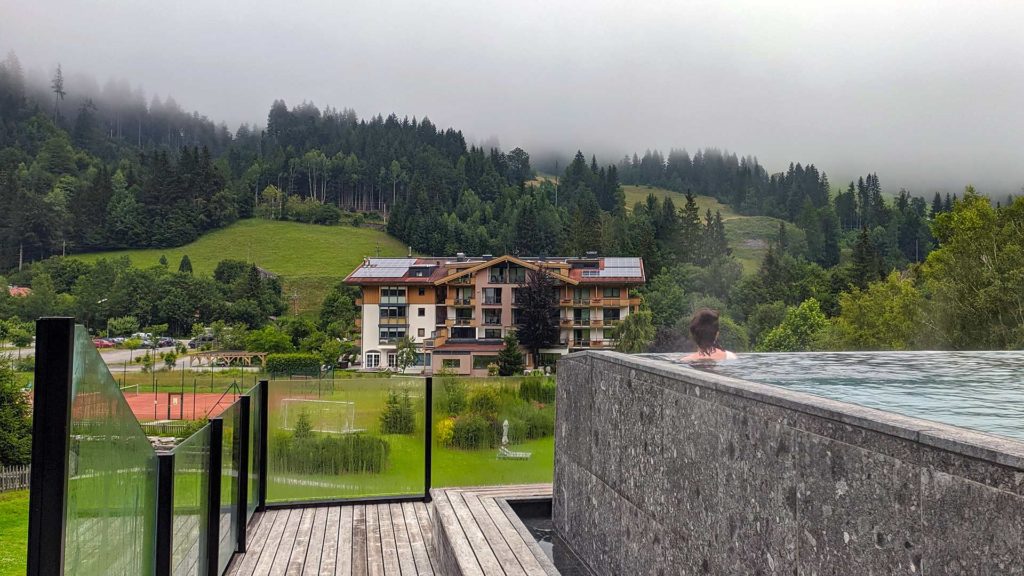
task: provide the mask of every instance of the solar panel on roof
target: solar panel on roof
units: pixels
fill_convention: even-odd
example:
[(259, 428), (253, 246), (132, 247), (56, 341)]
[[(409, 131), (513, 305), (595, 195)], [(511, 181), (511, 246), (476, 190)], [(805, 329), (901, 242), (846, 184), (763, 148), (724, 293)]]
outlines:
[(604, 259), (606, 269), (607, 268), (631, 268), (640, 266), (640, 258), (636, 257), (610, 257)]
[(600, 277), (639, 277), (641, 274), (641, 269), (638, 267), (607, 267), (600, 271)]

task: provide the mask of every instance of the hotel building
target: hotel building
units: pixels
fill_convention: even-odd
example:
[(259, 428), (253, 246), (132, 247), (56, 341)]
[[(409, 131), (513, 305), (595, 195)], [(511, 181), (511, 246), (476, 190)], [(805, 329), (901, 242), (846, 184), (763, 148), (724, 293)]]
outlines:
[[(559, 311), (559, 338), (556, 346), (541, 351), (542, 357), (553, 361), (556, 356), (580, 349), (614, 347), (614, 326), (639, 306), (640, 299), (631, 292), (646, 282), (641, 258), (598, 257), (592, 254), (577, 258), (523, 258), (511, 256), (469, 257), (459, 254), (452, 258), (368, 258), (345, 279), (346, 284), (360, 287), (360, 340), (362, 370), (397, 369), (396, 342), (408, 334), (417, 345), (419, 354), (418, 369), (445, 370), (464, 375), (487, 375), (487, 365), (495, 362), (504, 336), (516, 327), (518, 319), (517, 294), (529, 270), (545, 270), (555, 281)], [(525, 354), (528, 365), (533, 361)]]

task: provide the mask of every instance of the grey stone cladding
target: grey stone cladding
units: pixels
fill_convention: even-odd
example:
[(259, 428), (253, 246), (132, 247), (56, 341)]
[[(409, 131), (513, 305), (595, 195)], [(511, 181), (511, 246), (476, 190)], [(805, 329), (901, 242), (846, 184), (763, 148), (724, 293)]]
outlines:
[(761, 384), (727, 378), (646, 358), (589, 350), (564, 357), (558, 366), (555, 466), (553, 509), (555, 527), (595, 573), (605, 575), (928, 575), (1024, 575), (1024, 443)]

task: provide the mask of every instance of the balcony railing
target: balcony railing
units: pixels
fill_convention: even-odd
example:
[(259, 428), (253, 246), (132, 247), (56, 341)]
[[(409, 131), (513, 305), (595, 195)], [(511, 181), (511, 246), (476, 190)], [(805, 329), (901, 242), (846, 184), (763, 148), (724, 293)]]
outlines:
[(599, 319), (592, 319), (594, 320), (590, 320), (590, 325), (594, 327), (600, 327), (604, 325), (604, 324), (603, 320)]
[(483, 305), (489, 305), (487, 306), (496, 305), (501, 305), (502, 303), (502, 299), (500, 298), (485, 298), (483, 302)]
[(570, 318), (562, 318), (560, 321), (560, 325), (563, 327), (569, 327), (573, 325), (573, 320)]
[(467, 297), (465, 298), (455, 298), (449, 299), (446, 303), (446, 305), (455, 306), (469, 306), (473, 305), (473, 297)]
[(573, 340), (573, 347), (578, 348), (590, 348), (591, 340)]
[(471, 326), (474, 322), (474, 318), (456, 318), (453, 323), (457, 326)]
[(409, 321), (407, 316), (403, 316), (399, 317), (379, 317), (379, 325), (408, 325)]
[(575, 326), (590, 326), (592, 321), (588, 318), (574, 318), (572, 324)]

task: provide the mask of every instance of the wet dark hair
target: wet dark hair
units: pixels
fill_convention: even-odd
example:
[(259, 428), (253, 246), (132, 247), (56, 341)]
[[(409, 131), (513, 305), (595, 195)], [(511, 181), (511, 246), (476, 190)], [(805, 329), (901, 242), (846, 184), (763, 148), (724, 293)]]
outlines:
[(710, 309), (704, 308), (696, 311), (692, 319), (689, 328), (692, 338), (701, 352), (707, 354), (714, 350), (717, 346), (716, 342), (719, 331), (719, 315), (717, 311)]

